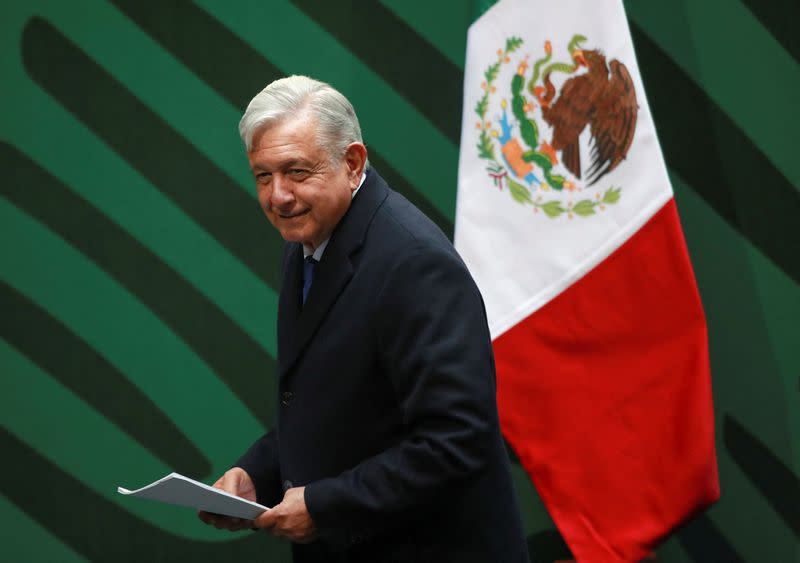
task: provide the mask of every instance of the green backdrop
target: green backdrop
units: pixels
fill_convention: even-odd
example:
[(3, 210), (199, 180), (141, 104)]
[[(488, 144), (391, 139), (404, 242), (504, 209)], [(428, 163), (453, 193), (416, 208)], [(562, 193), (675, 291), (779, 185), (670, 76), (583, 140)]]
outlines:
[[(257, 205), (235, 125), (248, 99), (281, 74), (304, 73), (332, 83), (355, 103), (374, 166), (452, 236), (466, 31), (475, 10), (472, 1), (172, 0), (10, 0), (0, 6), (0, 413), (0, 561), (176, 561), (288, 560), (288, 546), (263, 534), (234, 535), (204, 527), (190, 511), (122, 498), (116, 485), (138, 486), (174, 469), (210, 482), (272, 421), (279, 241)], [(641, 70), (674, 187), (709, 324), (722, 500), (676, 533), (658, 550), (661, 561), (798, 561), (800, 441), (800, 164), (796, 140), (800, 126), (800, 7), (794, 0), (629, 0), (626, 5)], [(524, 472), (515, 463), (514, 476), (535, 561), (549, 561), (567, 552)]]

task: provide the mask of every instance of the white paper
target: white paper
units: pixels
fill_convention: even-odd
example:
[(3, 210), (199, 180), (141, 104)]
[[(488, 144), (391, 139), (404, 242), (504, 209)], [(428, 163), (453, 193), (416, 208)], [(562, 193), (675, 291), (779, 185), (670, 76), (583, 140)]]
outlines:
[(218, 514), (252, 520), (269, 508), (242, 498), (176, 473), (172, 473), (142, 488), (134, 490), (118, 487), (118, 492), (124, 495), (153, 500), (175, 505), (183, 506)]

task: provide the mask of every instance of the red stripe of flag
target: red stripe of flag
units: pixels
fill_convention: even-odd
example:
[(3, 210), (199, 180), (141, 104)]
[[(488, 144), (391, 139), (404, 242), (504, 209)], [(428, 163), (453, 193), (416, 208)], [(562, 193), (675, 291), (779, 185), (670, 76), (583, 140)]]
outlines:
[(714, 426), (705, 319), (674, 202), (670, 200), (657, 214), (614, 253), (553, 300), (494, 340), (498, 377), (498, 401), (503, 430), (535, 484), (552, 516), (579, 562), (640, 561), (681, 522), (719, 498), (714, 437)]

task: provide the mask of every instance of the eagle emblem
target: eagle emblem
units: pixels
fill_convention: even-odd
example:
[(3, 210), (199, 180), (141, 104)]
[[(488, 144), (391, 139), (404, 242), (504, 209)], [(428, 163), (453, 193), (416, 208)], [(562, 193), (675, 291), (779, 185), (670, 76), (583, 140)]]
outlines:
[(637, 122), (638, 105), (633, 81), (627, 67), (617, 59), (609, 61), (600, 49), (583, 49), (587, 37), (575, 34), (566, 46), (569, 62), (554, 61), (551, 41), (545, 41), (543, 54), (536, 61), (527, 55), (518, 60), (510, 79), (506, 97), (500, 97), (499, 107), (496, 103), (497, 81), (511, 61), (511, 56), (523, 46), (523, 39), (516, 37), (507, 38), (505, 47), (497, 50), (497, 60), (486, 68), (481, 85), (482, 94), (474, 109), (480, 119), (476, 124), (478, 157), (487, 161), (486, 169), (495, 186), (501, 190), (506, 187), (514, 200), (552, 218), (564, 215), (588, 217), (620, 201), (622, 187), (611, 185), (603, 187), (603, 179), (623, 162), (632, 144)]

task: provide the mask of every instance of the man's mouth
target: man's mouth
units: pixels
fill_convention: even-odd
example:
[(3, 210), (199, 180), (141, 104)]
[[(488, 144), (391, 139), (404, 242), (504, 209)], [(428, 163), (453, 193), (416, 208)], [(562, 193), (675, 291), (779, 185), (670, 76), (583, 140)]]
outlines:
[(309, 209), (307, 209), (302, 211), (293, 213), (286, 214), (278, 213), (279, 217), (283, 219), (290, 219), (298, 217), (304, 215), (309, 212)]

